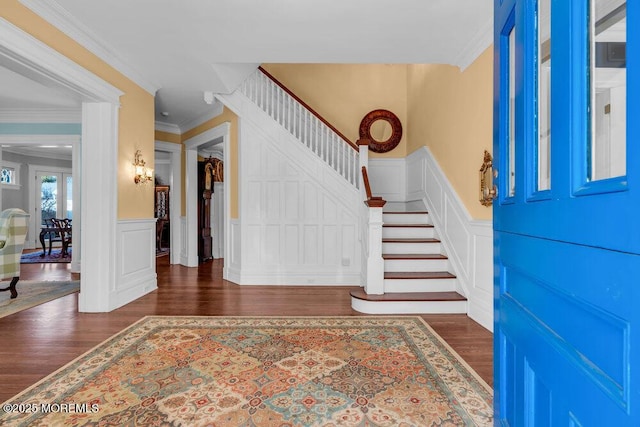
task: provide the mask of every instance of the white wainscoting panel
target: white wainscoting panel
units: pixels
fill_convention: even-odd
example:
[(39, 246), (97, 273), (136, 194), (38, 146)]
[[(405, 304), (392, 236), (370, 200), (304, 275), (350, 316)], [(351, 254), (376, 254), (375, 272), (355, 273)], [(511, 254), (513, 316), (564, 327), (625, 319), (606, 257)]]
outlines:
[(373, 196), (378, 196), (389, 202), (405, 202), (408, 191), (407, 187), (408, 177), (406, 170), (406, 162), (404, 158), (396, 159), (377, 159), (369, 157), (368, 175)]
[(111, 301), (115, 301), (115, 308), (128, 303), (156, 289), (157, 285), (155, 250), (156, 240), (155, 236), (156, 218), (151, 219), (119, 220), (117, 224), (116, 279), (115, 289), (110, 290), (112, 295)]
[(240, 284), (285, 285), (360, 285), (360, 244), (358, 239), (360, 195), (359, 190), (328, 165), (318, 160), (316, 155), (281, 126), (242, 95), (237, 92), (219, 97), (240, 116), (240, 203), (239, 232), (232, 232), (233, 245), (242, 246), (242, 250), (237, 253), (241, 260), (230, 265), (238, 266), (236, 282)]
[(445, 251), (458, 278), (459, 291), (467, 297), (469, 302), (469, 310), (468, 315), (489, 330), (493, 331), (493, 242), (492, 221), (473, 220), (427, 147), (422, 147), (407, 157), (407, 200), (423, 200), (437, 229)]

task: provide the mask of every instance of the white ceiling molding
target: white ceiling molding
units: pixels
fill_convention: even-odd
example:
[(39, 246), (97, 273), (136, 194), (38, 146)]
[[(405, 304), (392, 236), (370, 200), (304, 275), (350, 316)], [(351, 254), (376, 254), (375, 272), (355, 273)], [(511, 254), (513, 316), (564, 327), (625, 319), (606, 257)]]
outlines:
[(152, 82), (150, 82), (118, 55), (103, 42), (86, 26), (77, 20), (54, 0), (43, 1), (35, 0), (18, 0), (25, 6), (57, 28), (71, 38), (127, 77), (150, 94), (154, 95), (160, 86)]
[(68, 147), (80, 143), (81, 135), (0, 135), (0, 151), (28, 156), (66, 160), (72, 160), (72, 148)]
[(75, 144), (80, 142), (82, 136), (78, 135), (44, 135), (33, 134), (29, 135), (0, 135), (0, 145), (41, 146), (62, 146)]
[(222, 114), (224, 107), (220, 101), (216, 99), (214, 103), (211, 105), (211, 109), (204, 114), (194, 119), (184, 123), (179, 123), (179, 128), (186, 132)]
[(173, 134), (181, 135), (181, 128), (177, 125), (169, 123), (159, 122), (161, 121), (155, 121), (155, 130), (158, 131), (165, 132)]
[(35, 157), (50, 159), (65, 160), (72, 161), (72, 148), (41, 148), (34, 146), (20, 146), (18, 147), (3, 147), (2, 150), (3, 153), (7, 152), (24, 156)]
[(58, 52), (5, 19), (0, 17), (0, 63), (17, 72), (36, 81), (44, 81), (48, 84), (54, 82), (62, 87), (72, 91), (81, 97), (83, 101), (96, 102), (108, 102), (116, 105), (120, 105), (119, 99), (123, 92)]
[(81, 109), (16, 109), (0, 108), (0, 123), (77, 123), (81, 123), (82, 119)]
[(471, 40), (456, 59), (455, 63), (457, 64), (461, 71), (463, 71), (477, 59), (487, 48), (493, 44), (493, 20), (486, 23)]

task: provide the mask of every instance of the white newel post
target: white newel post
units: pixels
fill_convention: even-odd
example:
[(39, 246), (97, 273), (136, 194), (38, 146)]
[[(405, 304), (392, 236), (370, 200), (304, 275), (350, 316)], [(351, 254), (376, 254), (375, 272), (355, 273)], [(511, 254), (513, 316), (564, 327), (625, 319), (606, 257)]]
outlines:
[(359, 157), (362, 182), (360, 186), (361, 195), (365, 205), (362, 218), (363, 224), (363, 234), (362, 238), (363, 256), (363, 274), (361, 275), (362, 285), (366, 293), (378, 295), (384, 294), (384, 261), (382, 257), (382, 245), (383, 207), (386, 202), (380, 197), (373, 197), (371, 191), (368, 181), (366, 170), (368, 169), (368, 150), (369, 140), (364, 138), (360, 138), (357, 143), (359, 147)]
[[(366, 294), (372, 294), (379, 295), (384, 294), (384, 262), (382, 256), (382, 229), (383, 221), (382, 213), (383, 209), (382, 206), (372, 206), (369, 201), (364, 203), (368, 206), (368, 256), (366, 262), (366, 281), (364, 285)], [(384, 205), (384, 200), (381, 204)]]

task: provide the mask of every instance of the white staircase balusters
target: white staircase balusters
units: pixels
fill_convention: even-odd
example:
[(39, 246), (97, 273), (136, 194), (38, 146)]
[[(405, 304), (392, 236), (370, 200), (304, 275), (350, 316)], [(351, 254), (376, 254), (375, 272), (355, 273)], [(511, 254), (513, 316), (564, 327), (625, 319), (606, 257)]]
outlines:
[(352, 148), (349, 142), (327, 125), (259, 69), (240, 85), (240, 92), (248, 98), (282, 126), (351, 184), (358, 188), (360, 184), (358, 170), (360, 165), (358, 152)]

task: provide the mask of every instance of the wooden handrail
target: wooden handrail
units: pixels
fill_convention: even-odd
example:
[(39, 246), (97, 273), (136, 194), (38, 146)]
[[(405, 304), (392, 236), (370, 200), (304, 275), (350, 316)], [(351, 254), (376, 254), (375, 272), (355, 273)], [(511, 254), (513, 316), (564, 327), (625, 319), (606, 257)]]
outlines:
[(369, 181), (368, 176), (367, 170), (365, 166), (362, 166), (362, 173), (367, 199), (371, 199), (372, 198), (372, 194)]
[(387, 202), (381, 197), (376, 197), (372, 196), (367, 170), (365, 166), (362, 166), (362, 173), (366, 196), (368, 199), (363, 202), (369, 207), (383, 207)]
[(359, 151), (358, 146), (351, 141), (344, 135), (339, 131), (318, 113), (290, 90), (282, 83), (278, 80), (261, 66), (257, 68), (283, 90), (309, 111), (319, 120), (332, 130), (352, 148), (357, 151)]

